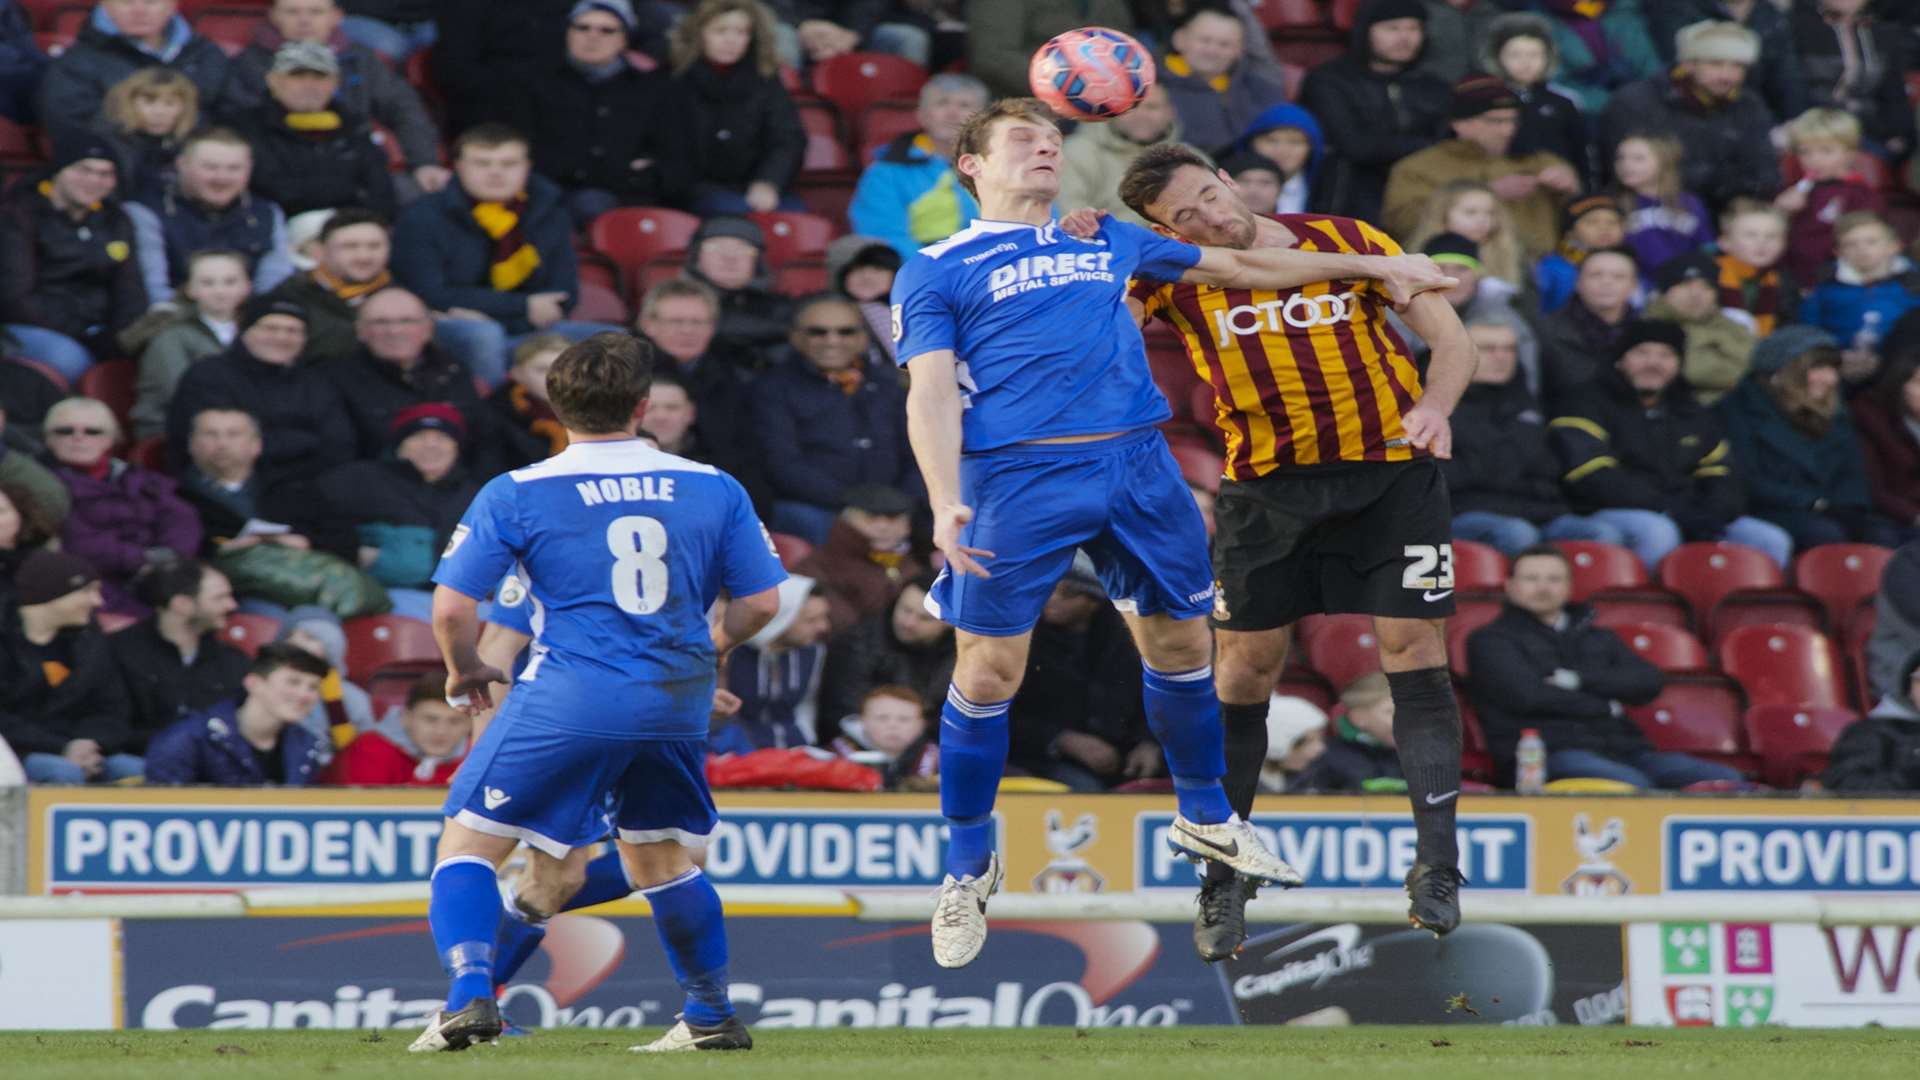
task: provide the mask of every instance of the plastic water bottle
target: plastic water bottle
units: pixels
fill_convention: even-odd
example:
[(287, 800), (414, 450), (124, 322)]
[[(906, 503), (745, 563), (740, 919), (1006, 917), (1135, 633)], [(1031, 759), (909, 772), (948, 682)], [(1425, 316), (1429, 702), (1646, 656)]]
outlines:
[(1517, 745), (1516, 764), (1516, 790), (1522, 794), (1537, 794), (1542, 792), (1548, 780), (1545, 745), (1538, 729), (1524, 729)]

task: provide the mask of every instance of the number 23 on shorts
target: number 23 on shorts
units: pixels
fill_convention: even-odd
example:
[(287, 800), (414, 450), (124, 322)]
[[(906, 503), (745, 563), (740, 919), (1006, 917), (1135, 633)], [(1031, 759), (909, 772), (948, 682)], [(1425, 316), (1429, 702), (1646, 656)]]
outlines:
[(1410, 590), (1452, 590), (1455, 583), (1451, 543), (1438, 545), (1406, 545), (1402, 553), (1410, 560), (1403, 573), (1402, 586)]

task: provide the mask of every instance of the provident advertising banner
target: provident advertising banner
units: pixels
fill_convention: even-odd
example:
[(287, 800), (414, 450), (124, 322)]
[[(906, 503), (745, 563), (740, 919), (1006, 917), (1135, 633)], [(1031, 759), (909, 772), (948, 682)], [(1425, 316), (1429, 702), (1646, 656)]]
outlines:
[(1913, 927), (1820, 927), (1802, 924), (1671, 922), (1633, 925), (1628, 932), (1632, 1023), (1679, 1026), (1753, 1027), (1765, 1024), (1812, 1027), (1853, 1027), (1874, 1024), (1889, 1027), (1920, 1027), (1920, 931)]

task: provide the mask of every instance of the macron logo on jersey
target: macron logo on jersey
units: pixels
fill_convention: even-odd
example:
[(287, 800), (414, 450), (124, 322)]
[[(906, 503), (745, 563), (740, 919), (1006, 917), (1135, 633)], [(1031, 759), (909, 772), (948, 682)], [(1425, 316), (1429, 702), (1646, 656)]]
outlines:
[(1055, 255), (1037, 255), (1024, 257), (994, 269), (989, 276), (989, 287), (992, 291), (991, 299), (995, 302), (1036, 289), (1056, 287), (1082, 282), (1114, 282), (1115, 278), (1110, 268), (1113, 257), (1112, 251), (1096, 252), (1065, 252)]

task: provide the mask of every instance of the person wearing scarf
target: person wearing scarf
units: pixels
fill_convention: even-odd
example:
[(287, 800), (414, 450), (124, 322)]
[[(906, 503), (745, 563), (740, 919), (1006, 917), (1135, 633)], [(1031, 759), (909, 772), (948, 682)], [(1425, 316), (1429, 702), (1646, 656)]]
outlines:
[(233, 120), (254, 151), (251, 191), (276, 202), (289, 217), (319, 209), (356, 206), (390, 216), (396, 208), (396, 193), (384, 150), (375, 140), (368, 119), (335, 100), (342, 78), (338, 59), (328, 47), (315, 41), (294, 41), (279, 47), (267, 75), (268, 98)]
[(1606, 108), (1613, 93), (1632, 82), (1657, 75), (1662, 61), (1653, 39), (1647, 32), (1642, 0), (1543, 0), (1536, 5), (1550, 22), (1553, 47), (1561, 62), (1555, 80), (1573, 94), (1583, 110), (1592, 115)]
[(388, 265), (391, 249), (390, 228), (385, 218), (369, 210), (348, 208), (333, 213), (319, 231), (320, 256), (313, 270), (293, 275), (267, 295), (273, 298), (289, 300), (303, 306), (308, 314), (308, 340), (305, 353), (313, 363), (323, 364), (350, 356), (359, 345), (354, 328), (357, 309), (367, 297), (395, 283)]

